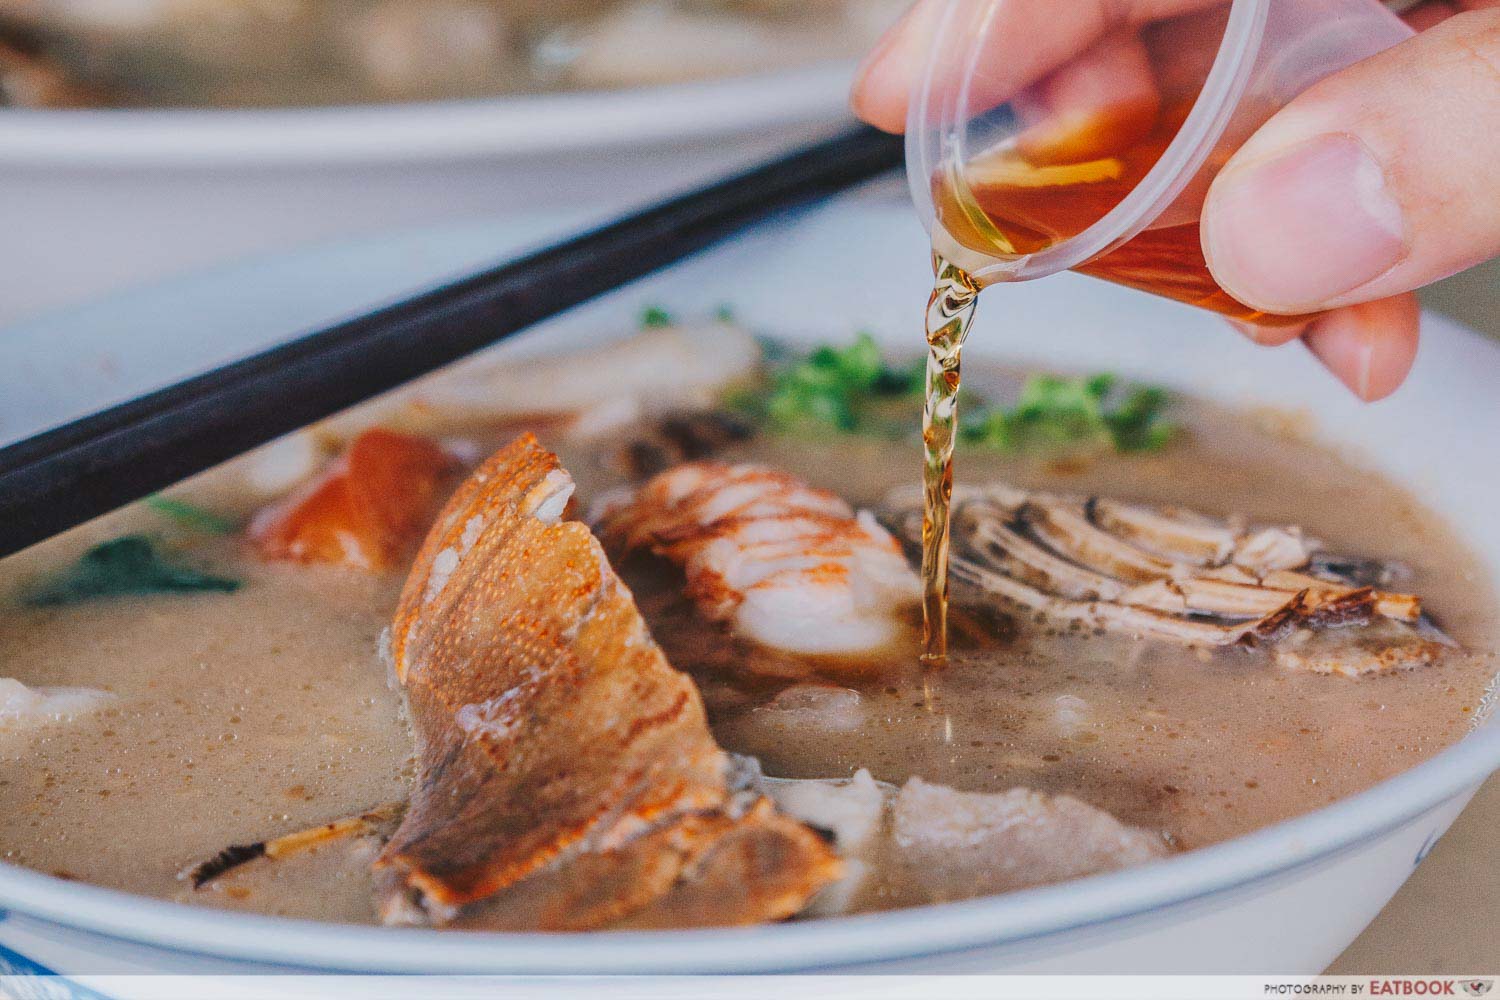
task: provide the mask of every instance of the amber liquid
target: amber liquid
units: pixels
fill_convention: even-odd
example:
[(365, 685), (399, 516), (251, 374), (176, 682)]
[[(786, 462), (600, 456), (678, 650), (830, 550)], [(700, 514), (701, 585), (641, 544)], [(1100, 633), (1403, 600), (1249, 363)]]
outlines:
[(934, 254), (935, 285), (926, 315), (926, 333), (929, 352), (926, 374), (923, 419), (924, 466), (924, 515), (922, 535), (922, 568), (924, 628), (924, 663), (941, 666), (947, 659), (948, 564), (954, 447), (957, 433), (957, 408), (961, 377), (961, 351), (972, 323), (979, 288), (967, 272)]
[[(933, 180), (937, 219), (943, 231), (958, 245), (991, 257), (1012, 257), (1040, 252), (1081, 233), (1115, 208), (1157, 163), (1183, 123), (1191, 102), (1182, 102), (1172, 108), (1118, 108), (1049, 137), (1021, 135), (1000, 148), (975, 157), (959, 170), (944, 171)], [(1115, 250), (1075, 268), (1079, 272), (1263, 326), (1299, 324), (1308, 318), (1267, 314), (1239, 302), (1221, 288), (1210, 273), (1201, 246), (1198, 220), (1194, 217), (1148, 229)]]
[[(1083, 232), (1120, 204), (1160, 159), (1184, 121), (1192, 100), (1183, 100), (1164, 108), (1123, 106), (1046, 135), (1024, 132), (1009, 143), (933, 179), (939, 231), (934, 258), (935, 288), (928, 307), (926, 332), (929, 351), (924, 412), (924, 509), (922, 561), (925, 663), (942, 664), (947, 652), (948, 561), (954, 448), (962, 346), (971, 324), (979, 288), (974, 278), (942, 255), (966, 248), (988, 258), (1016, 257), (1042, 251)], [(1202, 251), (1196, 217), (1162, 222), (1109, 253), (1076, 267), (1082, 273), (1213, 311), (1241, 321), (1267, 326), (1301, 324), (1310, 317), (1266, 314), (1235, 300), (1213, 280)]]

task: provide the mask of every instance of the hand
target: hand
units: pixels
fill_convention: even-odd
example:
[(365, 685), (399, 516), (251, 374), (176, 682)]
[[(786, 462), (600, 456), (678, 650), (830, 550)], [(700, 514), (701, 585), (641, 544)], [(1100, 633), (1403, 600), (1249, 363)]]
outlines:
[[(1316, 84), (1261, 127), (1225, 166), (1209, 191), (1201, 223), (1204, 252), (1217, 281), (1237, 299), (1267, 312), (1287, 314), (1332, 310), (1305, 328), (1239, 328), (1258, 344), (1277, 345), (1299, 338), (1350, 389), (1366, 401), (1386, 397), (1405, 380), (1417, 353), (1419, 313), (1413, 290), (1500, 254), (1500, 0), (1426, 0), (1407, 15), (1419, 36)], [(888, 131), (902, 130), (909, 86), (924, 54), (935, 0), (921, 0), (868, 58), (855, 83), (852, 103), (859, 116)], [(1168, 8), (1193, 6), (1194, 0), (1095, 0), (1097, 21), (1158, 17)]]

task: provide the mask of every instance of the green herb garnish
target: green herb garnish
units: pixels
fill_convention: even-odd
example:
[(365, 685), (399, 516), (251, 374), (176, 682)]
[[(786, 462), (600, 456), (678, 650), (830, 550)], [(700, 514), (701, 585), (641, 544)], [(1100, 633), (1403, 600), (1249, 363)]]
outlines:
[(645, 308), (641, 314), (640, 325), (643, 329), (649, 329), (670, 327), (676, 324), (670, 312), (659, 306), (653, 305)]
[(1161, 419), (1171, 400), (1164, 390), (1153, 387), (1141, 387), (1132, 391), (1120, 406), (1104, 415), (1116, 449), (1124, 453), (1157, 451), (1166, 446), (1177, 431), (1176, 425)]
[(171, 592), (234, 591), (240, 587), (240, 581), (205, 574), (165, 562), (149, 538), (132, 534), (93, 547), (57, 579), (28, 595), (24, 602), (33, 606), (52, 606), (69, 604), (109, 596)]
[(229, 534), (235, 531), (237, 526), (233, 520), (185, 501), (157, 494), (147, 498), (144, 502), (147, 507), (186, 528), (208, 534)]
[(773, 371), (764, 392), (741, 394), (735, 402), (741, 408), (780, 432), (831, 429), (849, 433), (879, 429), (880, 419), (872, 410), (882, 400), (919, 394), (924, 373), (921, 364), (897, 369), (887, 365), (874, 338), (863, 332), (845, 347), (821, 346), (805, 357), (783, 363)]
[(1117, 378), (1108, 374), (1077, 378), (1044, 375), (1029, 377), (1014, 408), (977, 406), (963, 422), (963, 440), (1005, 451), (1068, 448), (1082, 446), (1108, 447), (1122, 453), (1153, 451), (1166, 445), (1176, 428), (1162, 419), (1170, 399), (1163, 390), (1147, 387), (1133, 389), (1113, 408), (1108, 404), (1117, 387)]
[[(847, 346), (822, 345), (806, 355), (790, 355), (783, 344), (771, 340), (762, 344), (769, 375), (763, 382), (736, 390), (726, 400), (727, 405), (775, 431), (903, 434), (912, 424), (894, 412), (893, 400), (920, 402), (925, 384), (926, 357), (899, 367), (887, 364), (873, 336), (862, 332)], [(1028, 378), (1014, 407), (993, 406), (967, 392), (963, 399), (961, 436), (965, 442), (1002, 451), (1066, 451), (1091, 448), (1128, 453), (1155, 451), (1165, 446), (1177, 429), (1163, 417), (1171, 399), (1165, 391), (1147, 386), (1123, 390), (1116, 376), (1104, 374), (1087, 377), (1039, 375)]]
[(715, 309), (714, 317), (718, 322), (726, 324), (735, 322), (735, 312), (731, 305), (725, 303), (720, 305)]

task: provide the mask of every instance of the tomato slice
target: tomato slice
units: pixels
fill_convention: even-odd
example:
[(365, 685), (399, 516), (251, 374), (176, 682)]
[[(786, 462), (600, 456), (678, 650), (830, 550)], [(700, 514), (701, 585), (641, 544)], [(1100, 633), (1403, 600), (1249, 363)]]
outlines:
[(377, 428), (362, 432), (325, 473), (305, 488), (262, 511), (251, 524), (250, 535), (263, 557), (310, 563), (328, 563), (368, 570), (392, 569), (433, 515), (454, 461), (431, 440)]

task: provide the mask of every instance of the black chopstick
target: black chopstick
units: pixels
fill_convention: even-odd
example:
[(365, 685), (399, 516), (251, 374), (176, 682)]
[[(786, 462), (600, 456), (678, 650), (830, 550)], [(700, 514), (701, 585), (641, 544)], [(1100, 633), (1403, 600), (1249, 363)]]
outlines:
[(829, 196), (896, 167), (902, 159), (902, 140), (860, 127), (521, 258), (219, 368), (0, 449), (0, 556), (8, 555), (496, 343), (536, 323), (624, 285), (779, 212)]

